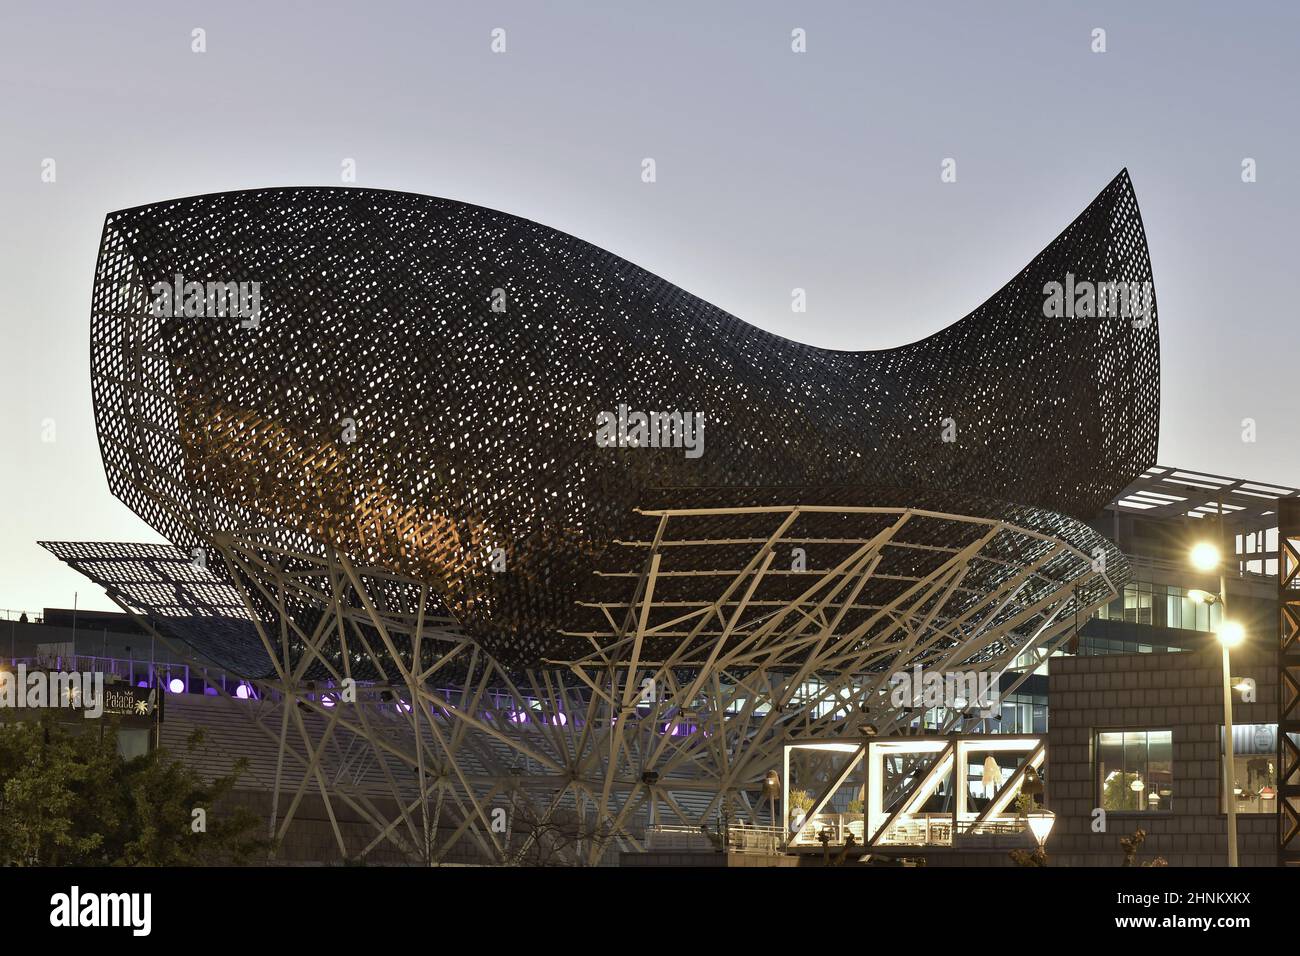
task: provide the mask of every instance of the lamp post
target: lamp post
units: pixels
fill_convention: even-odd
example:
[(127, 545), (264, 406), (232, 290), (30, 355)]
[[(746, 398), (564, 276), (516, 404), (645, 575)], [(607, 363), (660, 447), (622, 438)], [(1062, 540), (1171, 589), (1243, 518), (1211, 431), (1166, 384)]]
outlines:
[(777, 798), (781, 791), (781, 783), (780, 776), (774, 769), (765, 774), (765, 787), (769, 800), (772, 830), (774, 834), (777, 832), (776, 811)]
[(1222, 651), (1224, 719), (1224, 788), (1226, 806), (1228, 867), (1238, 867), (1238, 848), (1236, 818), (1236, 802), (1233, 770), (1235, 761), (1233, 747), (1232, 703), (1230, 648), (1244, 640), (1244, 631), (1239, 623), (1222, 620), (1218, 636)]
[(1202, 542), (1193, 547), (1191, 557), (1193, 565), (1203, 571), (1211, 571), (1217, 568), (1219, 572), (1219, 590), (1218, 595), (1199, 590), (1189, 591), (1189, 598), (1210, 607), (1217, 603), (1220, 607), (1220, 623), (1217, 635), (1221, 648), (1224, 721), (1223, 783), (1226, 814), (1228, 867), (1238, 867), (1238, 850), (1234, 772), (1235, 755), (1233, 750), (1232, 707), (1232, 688), (1230, 648), (1241, 643), (1245, 636), (1243, 627), (1239, 623), (1227, 620), (1226, 599), (1226, 578), (1218, 550), (1213, 544)]

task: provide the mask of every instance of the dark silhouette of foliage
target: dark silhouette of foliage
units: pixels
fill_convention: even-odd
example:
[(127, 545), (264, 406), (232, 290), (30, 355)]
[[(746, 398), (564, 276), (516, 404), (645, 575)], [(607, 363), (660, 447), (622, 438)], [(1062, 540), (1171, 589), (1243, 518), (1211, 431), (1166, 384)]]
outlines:
[[(268, 848), (268, 842), (252, 836), (260, 820), (247, 808), (215, 809), (231, 792), (246, 763), (239, 760), (232, 775), (209, 781), (161, 748), (128, 760), (118, 755), (116, 725), (108, 722), (76, 728), (47, 716), (31, 721), (16, 721), (0, 725), (0, 864), (15, 866), (184, 866), (239, 863)], [(187, 739), (187, 752), (194, 753), (202, 744), (201, 729)]]

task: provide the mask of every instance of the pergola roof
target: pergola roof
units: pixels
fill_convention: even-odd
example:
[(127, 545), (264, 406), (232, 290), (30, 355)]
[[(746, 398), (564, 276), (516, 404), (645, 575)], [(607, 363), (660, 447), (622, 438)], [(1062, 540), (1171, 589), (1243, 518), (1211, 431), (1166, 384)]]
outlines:
[(1118, 495), (1114, 504), (1121, 511), (1153, 518), (1202, 518), (1222, 515), (1225, 525), (1237, 534), (1277, 528), (1277, 499), (1282, 498), (1300, 498), (1300, 489), (1158, 465), (1148, 469)]

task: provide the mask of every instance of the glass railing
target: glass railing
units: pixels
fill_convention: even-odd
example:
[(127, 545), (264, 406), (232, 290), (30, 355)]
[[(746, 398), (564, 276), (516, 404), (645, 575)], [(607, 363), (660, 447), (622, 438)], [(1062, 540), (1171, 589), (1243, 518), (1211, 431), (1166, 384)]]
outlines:
[(980, 821), (977, 817), (956, 820), (951, 812), (926, 814), (901, 815), (892, 822), (874, 845), (882, 846), (961, 846), (964, 842), (983, 843), (992, 838), (1016, 838), (1025, 832), (1028, 822), (1011, 814), (997, 814)]
[(833, 846), (843, 845), (851, 834), (856, 845), (861, 846), (864, 842), (865, 821), (862, 813), (851, 814), (830, 812), (817, 814), (803, 819), (796, 828), (792, 820), (792, 835), (789, 842), (789, 846), (820, 846), (827, 841)]

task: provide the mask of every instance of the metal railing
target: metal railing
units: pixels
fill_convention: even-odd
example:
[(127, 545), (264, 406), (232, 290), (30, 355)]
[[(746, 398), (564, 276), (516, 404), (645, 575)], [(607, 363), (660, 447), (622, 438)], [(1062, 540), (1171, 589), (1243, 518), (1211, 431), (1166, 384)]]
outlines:
[(735, 852), (773, 855), (781, 853), (784, 849), (783, 842), (784, 835), (779, 827), (764, 826), (741, 823), (732, 823), (726, 828), (727, 848)]
[(78, 654), (45, 654), (47, 655), (9, 656), (0, 659), (7, 662), (11, 670), (22, 664), (29, 670), (48, 670), (64, 672), (101, 673), (135, 685), (151, 687), (157, 684), (174, 694), (182, 693), (215, 695), (219, 692), (212, 684), (217, 682), (230, 696), (237, 696), (239, 687), (245, 681), (222, 672), (207, 671), (207, 680), (187, 664)]
[(732, 822), (719, 831), (703, 827), (655, 824), (645, 827), (647, 849), (659, 851), (672, 850), (713, 850), (719, 852), (727, 851), (736, 853), (774, 855), (783, 852), (783, 835), (778, 827)]
[(27, 616), (27, 623), (43, 624), (43, 612), (39, 613), (28, 610), (20, 609), (0, 609), (0, 621), (9, 621), (18, 622), (23, 615)]

